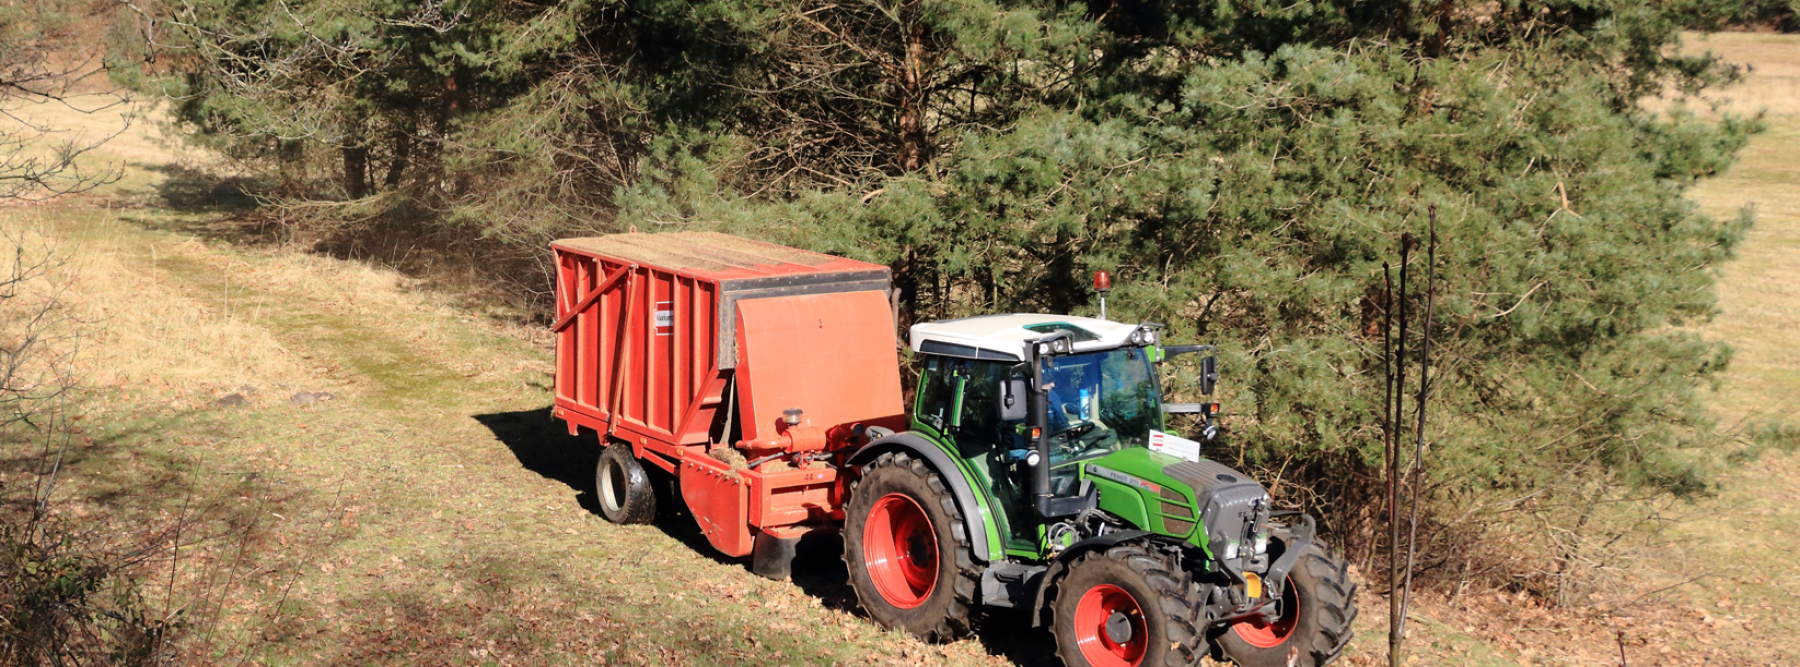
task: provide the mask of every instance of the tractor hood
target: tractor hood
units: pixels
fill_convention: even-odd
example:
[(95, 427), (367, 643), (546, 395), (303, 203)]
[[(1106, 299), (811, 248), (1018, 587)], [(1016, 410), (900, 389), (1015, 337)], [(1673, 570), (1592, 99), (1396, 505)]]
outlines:
[(1083, 476), (1101, 488), (1099, 507), (1129, 521), (1142, 520), (1139, 529), (1182, 538), (1206, 550), (1212, 558), (1240, 571), (1266, 552), (1271, 501), (1268, 491), (1248, 476), (1213, 460), (1190, 461), (1135, 446), (1083, 463)]

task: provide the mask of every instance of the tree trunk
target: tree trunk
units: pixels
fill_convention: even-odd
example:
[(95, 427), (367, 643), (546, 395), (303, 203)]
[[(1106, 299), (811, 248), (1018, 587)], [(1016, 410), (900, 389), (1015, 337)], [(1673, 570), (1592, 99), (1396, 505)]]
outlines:
[[(466, 94), (458, 85), (456, 74), (452, 74), (445, 77), (443, 116), (440, 119), (440, 130), (437, 135), (439, 141), (448, 136), (454, 120), (464, 110)], [(449, 185), (452, 196), (460, 196), (469, 190), (471, 182), (469, 171), (465, 169), (455, 172)]]
[(354, 145), (341, 148), (344, 176), (344, 188), (349, 199), (359, 199), (368, 195), (368, 150), (366, 145)]
[(399, 185), (409, 164), (412, 142), (412, 134), (404, 128), (396, 128), (392, 133), (392, 156), (384, 180), (384, 187), (390, 191)]
[(904, 172), (920, 170), (926, 158), (927, 142), (924, 119), (926, 67), (925, 30), (920, 11), (919, 0), (910, 0), (901, 7), (902, 26), (906, 33), (905, 53), (901, 72), (899, 110), (899, 141), (898, 164)]
[(1045, 284), (1047, 288), (1043, 299), (1052, 313), (1072, 313), (1077, 304), (1084, 305), (1088, 302), (1084, 281), (1077, 274), (1077, 254), (1076, 241), (1065, 231), (1059, 231), (1051, 247), (1055, 253), (1048, 263)]
[(921, 306), (920, 299), (919, 261), (916, 254), (912, 248), (908, 247), (902, 249), (895, 262), (891, 267), (893, 288), (899, 292), (899, 314), (896, 324), (902, 330), (910, 330), (911, 325), (916, 321)]
[(300, 140), (284, 139), (277, 142), (277, 157), (280, 168), (280, 179), (279, 190), (283, 196), (293, 197), (301, 195), (306, 188), (307, 175), (305, 157), (305, 146)]

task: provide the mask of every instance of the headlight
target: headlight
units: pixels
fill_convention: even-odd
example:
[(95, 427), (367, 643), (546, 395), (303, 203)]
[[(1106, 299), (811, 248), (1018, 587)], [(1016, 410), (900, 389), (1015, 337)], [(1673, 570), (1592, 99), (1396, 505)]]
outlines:
[(1157, 341), (1156, 333), (1154, 331), (1146, 330), (1143, 333), (1144, 344), (1149, 345), (1154, 345)]
[(1144, 345), (1144, 332), (1141, 330), (1136, 330), (1130, 336), (1130, 342), (1134, 345)]

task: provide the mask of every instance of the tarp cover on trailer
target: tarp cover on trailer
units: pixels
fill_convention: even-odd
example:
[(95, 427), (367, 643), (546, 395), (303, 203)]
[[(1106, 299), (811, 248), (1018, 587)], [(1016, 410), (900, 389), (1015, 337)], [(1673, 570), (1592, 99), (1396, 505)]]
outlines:
[(824, 431), (837, 426), (890, 418), (898, 420), (902, 406), (894, 323), (885, 292), (861, 291), (745, 300), (737, 303), (740, 386), (744, 440), (773, 436), (785, 409), (800, 408), (811, 425)]

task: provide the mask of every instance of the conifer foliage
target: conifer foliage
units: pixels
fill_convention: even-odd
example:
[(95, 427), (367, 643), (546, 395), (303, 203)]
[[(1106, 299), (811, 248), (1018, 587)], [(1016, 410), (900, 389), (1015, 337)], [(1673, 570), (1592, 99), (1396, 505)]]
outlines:
[[(1755, 121), (1704, 122), (1650, 98), (1687, 95), (1736, 76), (1728, 65), (1674, 54), (1680, 27), (1729, 10), (1729, 2), (1629, 0), (1240, 2), (956, 0), (571, 0), (563, 2), (344, 0), (148, 0), (131, 4), (117, 33), (134, 87), (170, 95), (186, 133), (282, 180), (290, 197), (376, 202), (376, 209), (420, 211), (459, 233), (531, 249), (567, 233), (704, 226), (892, 265), (908, 320), (1013, 310), (1094, 313), (1086, 278), (1097, 268), (1115, 273), (1114, 317), (1166, 322), (1174, 339), (1221, 347), (1231, 456), (1325, 481), (1326, 500), (1347, 496), (1378, 457), (1380, 268), (1405, 230), (1421, 231), (1427, 205), (1439, 206), (1441, 233), (1435, 451), (1438, 497), (1523, 496), (1579, 478), (1685, 493), (1705, 483), (1690, 451), (1707, 429), (1693, 391), (1725, 364), (1726, 350), (1681, 328), (1712, 315), (1712, 268), (1728, 256), (1750, 219), (1709, 219), (1681, 197), (1688, 186), (1727, 167)], [(1570, 503), (1593, 501), (1592, 489), (1572, 491)]]

